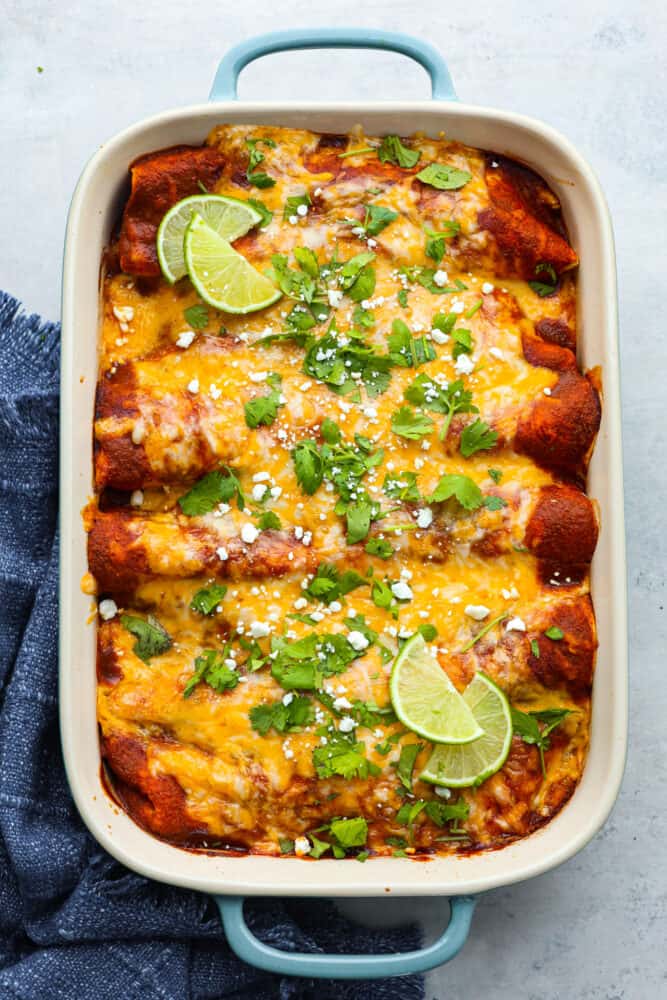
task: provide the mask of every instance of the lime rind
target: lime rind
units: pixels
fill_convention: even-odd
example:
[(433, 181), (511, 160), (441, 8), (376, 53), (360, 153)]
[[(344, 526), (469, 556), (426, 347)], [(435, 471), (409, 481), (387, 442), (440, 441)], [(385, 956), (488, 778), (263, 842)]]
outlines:
[(173, 284), (187, 274), (184, 253), (184, 238), (187, 228), (195, 213), (199, 214), (211, 229), (230, 242), (242, 236), (261, 221), (262, 215), (242, 200), (226, 196), (202, 193), (190, 196), (176, 203), (164, 216), (159, 226), (156, 238), (156, 246), (158, 259), (163, 275), (169, 283)]
[(467, 744), (481, 736), (483, 731), (449, 677), (429, 650), (421, 634), (417, 632), (406, 644), (397, 659), (392, 670), (390, 685), (391, 700), (397, 717), (407, 728), (433, 743)]
[(433, 784), (453, 788), (468, 787), (480, 785), (502, 767), (508, 757), (512, 736), (512, 726), (509, 702), (502, 690), (485, 674), (478, 672), (463, 693), (463, 698), (484, 732), (480, 738), (463, 746), (436, 746), (424, 770), (420, 775), (420, 779)]
[(247, 314), (268, 307), (280, 298), (282, 294), (267, 277), (256, 269), (223, 238), (209, 227), (200, 215), (196, 213), (187, 227), (184, 239), (184, 252), (187, 271), (193, 285), (203, 300), (214, 308), (232, 314)]

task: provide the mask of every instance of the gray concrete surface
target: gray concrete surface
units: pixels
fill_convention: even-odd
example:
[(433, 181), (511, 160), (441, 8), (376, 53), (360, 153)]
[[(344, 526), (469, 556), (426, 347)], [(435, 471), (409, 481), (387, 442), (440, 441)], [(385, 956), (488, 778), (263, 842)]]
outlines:
[[(580, 1000), (652, 1000), (665, 996), (665, 844), (667, 683), (664, 601), (667, 536), (664, 530), (667, 340), (663, 310), (667, 192), (666, 7), (658, 0), (563, 0), (559, 5), (543, 0), (470, 1), (459, 4), (389, 0), (367, 3), (284, 0), (280, 5), (206, 0), (191, 5), (170, 0), (112, 3), (93, 0), (66, 5), (52, 0), (0, 0), (0, 219), (0, 285), (51, 319), (58, 316), (61, 247), (68, 203), (81, 168), (96, 145), (126, 125), (158, 110), (202, 100), (207, 94), (217, 60), (230, 45), (254, 33), (279, 28), (352, 23), (410, 32), (430, 38), (446, 54), (459, 93), (464, 100), (515, 110), (546, 120), (566, 134), (590, 161), (602, 181), (614, 218), (619, 265), (630, 601), (631, 681), (631, 735), (627, 772), (617, 807), (602, 833), (577, 858), (538, 880), (490, 893), (480, 905), (469, 944), (453, 965), (429, 975), (426, 997), (446, 1000), (576, 998)], [(242, 98), (415, 98), (427, 95), (427, 80), (420, 69), (387, 54), (339, 53), (332, 62), (312, 53), (276, 56), (245, 71)], [(431, 902), (414, 905), (432, 931), (442, 920), (442, 904)]]

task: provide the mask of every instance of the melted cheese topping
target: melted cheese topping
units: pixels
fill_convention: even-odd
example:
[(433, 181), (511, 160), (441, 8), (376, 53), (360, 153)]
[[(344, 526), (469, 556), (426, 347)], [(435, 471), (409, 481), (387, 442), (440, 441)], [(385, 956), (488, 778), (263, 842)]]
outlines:
[[(320, 137), (276, 128), (221, 126), (208, 139), (230, 158), (216, 192), (247, 197), (237, 166), (247, 164), (247, 138), (272, 138), (276, 147), (260, 146), (274, 187), (252, 192), (274, 213), (270, 225), (236, 244), (260, 271), (270, 266), (273, 253), (285, 254), (294, 269), (294, 248), (311, 247), (322, 266), (336, 254), (341, 261), (371, 249), (377, 284), (363, 307), (374, 315), (365, 342), (385, 354), (393, 320), (400, 319), (435, 349), (436, 358), (417, 368), (393, 367), (387, 391), (371, 398), (361, 382), (358, 399), (341, 396), (302, 370), (303, 351), (292, 342), (257, 343), (283, 331), (293, 303), (284, 297), (268, 310), (244, 317), (214, 313), (185, 349), (176, 343), (189, 326), (183, 312), (199, 300), (187, 279), (171, 287), (164, 280), (147, 285), (124, 273), (107, 274), (104, 281), (100, 373), (102, 381), (131, 365), (134, 411), (105, 416), (95, 424), (97, 441), (130, 436), (164, 486), (144, 489), (125, 510), (142, 520), (140, 545), (149, 565), (131, 594), (115, 595), (121, 608), (132, 614), (154, 613), (173, 640), (170, 650), (145, 662), (133, 653), (134, 639), (116, 617), (100, 628), (120, 667), (120, 676), (99, 684), (98, 714), (103, 735), (124, 735), (143, 744), (150, 775), (173, 777), (184, 792), (184, 810), (208, 840), (278, 854), (280, 838), (299, 838), (335, 816), (366, 816), (370, 849), (390, 854), (387, 835), (404, 836), (418, 849), (450, 850), (497, 845), (531, 830), (558, 808), (553, 788), (577, 783), (587, 749), (588, 697), (573, 698), (565, 684), (545, 687), (528, 667), (527, 640), (539, 634), (540, 623), (563, 598), (584, 599), (588, 581), (545, 588), (535, 559), (521, 542), (537, 493), (557, 477), (511, 449), (516, 424), (528, 405), (556, 385), (557, 373), (525, 361), (521, 335), (540, 317), (573, 315), (574, 283), (566, 276), (557, 294), (544, 301), (524, 282), (494, 278), (487, 236), (476, 219), (488, 202), (481, 152), (442, 140), (414, 139), (424, 162), (444, 161), (473, 175), (461, 190), (444, 192), (433, 214), (421, 205), (410, 172), (388, 183), (372, 155), (344, 158), (344, 171), (308, 169)], [(461, 690), (481, 665), (521, 708), (574, 708), (546, 755), (547, 777), (539, 775), (536, 751), (517, 742), (516, 761), (478, 789), (462, 793), (470, 809), (462, 841), (434, 839), (447, 833), (422, 816), (411, 833), (395, 817), (405, 794), (395, 770), (402, 744), (416, 741), (408, 734), (387, 745), (387, 737), (404, 731), (395, 723), (356, 727), (356, 738), (380, 773), (367, 778), (317, 778), (312, 757), (333, 717), (315, 700), (317, 720), (300, 731), (260, 735), (249, 722), (250, 709), (286, 696), (267, 665), (253, 673), (240, 666), (238, 686), (220, 693), (203, 681), (183, 697), (201, 651), (257, 634), (264, 653), (272, 635), (297, 640), (315, 631), (350, 635), (349, 619), (360, 614), (379, 638), (342, 673), (324, 681), (324, 690), (345, 706), (358, 699), (383, 707), (389, 704), (388, 677), (401, 639), (427, 623), (438, 628), (433, 652)], [(421, 501), (375, 524), (371, 535), (390, 541), (395, 551), (387, 561), (346, 546), (343, 518), (335, 511), (336, 495), (325, 485), (308, 497), (298, 485), (291, 451), (302, 438), (317, 440), (324, 417), (335, 420), (347, 442), (360, 433), (383, 451), (383, 461), (362, 480), (369, 496), (387, 509), (384, 476), (413, 471), (422, 496), (430, 496), (443, 474), (470, 476), (485, 494), (501, 496), (507, 507), (470, 514)], [(203, 553), (202, 538), (218, 552), (256, 521), (252, 496), (258, 478), (270, 489), (261, 506), (279, 516), (284, 531), (325, 561), (408, 586), (411, 598), (395, 604), (395, 617), (373, 601), (370, 585), (327, 607), (303, 596), (312, 572), (232, 578), (216, 612), (206, 617), (189, 609), (194, 592), (226, 574)], [(431, 413), (435, 432), (415, 442), (392, 432), (391, 417), (404, 403), (404, 390), (422, 373), (444, 385), (462, 377), (482, 418), (498, 432), (500, 448), (462, 457), (457, 434), (440, 443), (441, 414)], [(220, 465), (232, 466), (251, 504), (242, 512), (233, 501), (195, 519), (185, 519), (175, 504), (192, 480), (204, 445)], [(455, 240), (440, 265), (425, 256), (425, 227), (438, 231), (452, 219), (478, 255), (479, 268), (459, 267)], [(280, 375), (282, 403), (272, 426), (250, 429), (244, 420), (243, 403), (269, 391), (265, 373)], [(350, 336), (357, 304), (341, 291), (335, 270), (324, 271), (332, 312), (313, 332), (321, 336), (333, 318), (340, 334)], [(452, 355), (453, 340), (433, 334), (434, 315), (451, 312), (472, 336), (472, 351), (457, 362)], [(433, 267), (466, 287), (437, 295), (403, 275), (401, 267)], [(397, 211), (398, 217), (370, 240), (358, 228), (368, 202)], [(460, 652), (481, 626), (465, 609), (472, 605), (488, 608), (487, 620), (506, 614), (507, 620), (467, 653)], [(308, 192), (313, 204), (305, 216), (282, 217), (287, 197)], [(476, 544), (496, 533), (506, 539), (497, 555), (484, 556)], [(447, 554), (435, 558), (428, 518), (435, 515)], [(431, 799), (432, 789), (415, 781), (413, 796)], [(366, 137), (355, 133), (348, 148), (369, 145)], [(507, 630), (507, 621), (518, 619), (527, 631)], [(421, 749), (414, 775), (428, 758), (429, 748)], [(290, 616), (315, 613), (316, 625)], [(407, 308), (397, 299), (407, 290)], [(100, 517), (94, 503), (88, 518)]]

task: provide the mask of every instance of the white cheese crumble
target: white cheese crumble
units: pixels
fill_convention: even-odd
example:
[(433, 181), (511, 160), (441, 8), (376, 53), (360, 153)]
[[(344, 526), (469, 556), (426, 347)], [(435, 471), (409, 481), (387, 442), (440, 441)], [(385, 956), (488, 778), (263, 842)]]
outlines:
[(431, 329), (431, 337), (434, 342), (439, 345), (443, 345), (449, 341), (449, 335), (437, 329)]
[(490, 610), (489, 608), (483, 605), (477, 605), (467, 604), (464, 609), (465, 614), (477, 621), (481, 621), (488, 617)]
[(471, 374), (475, 366), (474, 362), (470, 356), (466, 354), (461, 354), (456, 360), (455, 365), (455, 369), (458, 374), (463, 374), (467, 375)]
[(248, 377), (252, 382), (256, 383), (260, 383), (265, 381), (269, 372), (263, 371), (259, 372), (252, 372), (248, 373)]
[(408, 584), (401, 580), (391, 585), (391, 591), (396, 598), (400, 600), (411, 600), (413, 597), (413, 592)]
[(253, 499), (257, 502), (261, 502), (265, 494), (268, 490), (268, 485), (260, 483), (253, 486), (252, 491), (252, 495)]
[(187, 385), (187, 389), (191, 394), (196, 395), (199, 391), (199, 381), (197, 378), (193, 378)]
[(303, 218), (308, 214), (308, 206), (305, 204), (300, 204), (296, 210), (297, 215)]
[(187, 348), (191, 345), (195, 338), (195, 333), (192, 331), (182, 331), (178, 336), (176, 342), (176, 346), (183, 349)]
[(338, 308), (342, 302), (343, 296), (343, 292), (338, 290), (329, 290), (327, 294), (330, 307), (334, 309)]
[[(311, 846), (307, 838), (302, 836), (296, 838), (294, 842), (295, 852), (297, 855), (301, 856), (309, 854), (311, 850)], [(287, 756), (287, 751), (285, 751), (285, 755)]]
[(221, 561), (227, 561), (229, 557), (228, 551), (225, 547), (221, 546), (216, 549), (216, 553)]
[(142, 490), (134, 490), (131, 495), (130, 500), (130, 504), (133, 506), (138, 507), (142, 505), (144, 499), (144, 495)]
[(250, 624), (249, 629), (249, 633), (252, 638), (263, 638), (269, 636), (271, 632), (271, 626), (263, 622), (255, 621)]
[(344, 733), (349, 733), (354, 729), (356, 724), (353, 718), (349, 716), (343, 716), (339, 723), (339, 730)]
[(340, 696), (334, 699), (333, 705), (334, 709), (338, 711), (346, 709), (351, 709), (352, 705), (347, 698), (343, 696)]
[(105, 621), (113, 619), (116, 615), (118, 611), (118, 608), (114, 600), (110, 599), (104, 599), (99, 603), (98, 610), (100, 617)]
[(241, 533), (241, 539), (247, 544), (253, 544), (260, 534), (259, 530), (251, 523), (246, 523), (242, 526)]
[(368, 639), (358, 630), (353, 630), (349, 632), (347, 637), (348, 641), (355, 651), (359, 652), (364, 650), (368, 647), (369, 643)]
[(308, 601), (304, 597), (299, 597), (294, 601), (293, 606), (297, 611), (300, 611), (307, 607)]
[(492, 293), (494, 290), (494, 285), (489, 282), (485, 282), (482, 286), (482, 293), (486, 295)]
[(506, 624), (506, 631), (513, 631), (526, 632), (526, 624), (520, 617), (516, 617), (509, 620)]
[(432, 524), (433, 518), (433, 514), (430, 508), (424, 508), (417, 511), (416, 522), (419, 528), (428, 528)]
[(448, 281), (448, 275), (446, 271), (439, 269), (433, 274), (433, 282), (439, 287), (445, 287)]

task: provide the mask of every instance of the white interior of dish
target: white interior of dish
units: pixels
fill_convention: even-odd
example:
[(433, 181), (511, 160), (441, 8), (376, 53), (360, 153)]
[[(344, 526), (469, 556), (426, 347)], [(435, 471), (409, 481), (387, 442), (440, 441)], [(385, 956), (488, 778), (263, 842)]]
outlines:
[[(82, 176), (72, 202), (66, 240), (63, 297), (62, 422), (61, 439), (61, 723), (64, 754), (70, 784), (80, 813), (95, 838), (126, 866), (158, 880), (205, 891), (236, 894), (371, 896), (473, 893), (536, 875), (566, 860), (589, 841), (604, 823), (618, 792), (625, 760), (627, 699), (625, 566), (614, 250), (606, 204), (589, 167), (563, 137), (537, 122), (512, 114), (467, 106), (421, 102), (392, 105), (215, 104), (191, 107), (157, 116), (118, 135), (94, 154)], [(591, 573), (600, 642), (594, 691), (591, 749), (584, 775), (569, 805), (541, 831), (502, 850), (465, 858), (439, 858), (424, 863), (401, 859), (374, 859), (363, 865), (347, 861), (205, 855), (182, 850), (160, 842), (139, 828), (109, 799), (102, 788), (95, 707), (95, 625), (90, 623), (91, 601), (79, 588), (87, 568), (85, 537), (79, 513), (91, 493), (91, 430), (97, 367), (98, 283), (101, 251), (118, 216), (127, 186), (127, 165), (140, 154), (177, 143), (201, 143), (213, 125), (226, 122), (268, 124), (342, 133), (360, 122), (369, 134), (425, 132), (435, 136), (443, 130), (453, 138), (522, 160), (538, 171), (559, 194), (573, 245), (579, 253), (579, 353), (582, 366), (602, 365), (604, 390), (603, 421), (589, 475), (589, 492), (599, 503), (603, 526)]]

